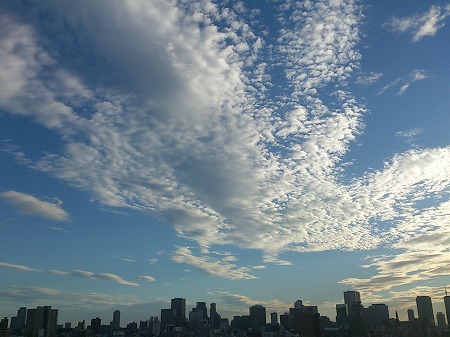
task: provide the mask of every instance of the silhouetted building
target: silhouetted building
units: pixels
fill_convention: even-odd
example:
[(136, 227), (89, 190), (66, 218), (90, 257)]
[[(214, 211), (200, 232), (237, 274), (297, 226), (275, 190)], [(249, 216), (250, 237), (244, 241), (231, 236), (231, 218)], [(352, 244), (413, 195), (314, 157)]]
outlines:
[(58, 315), (58, 309), (53, 309), (49, 306), (39, 306), (35, 309), (27, 309), (26, 318), (25, 333), (26, 337), (56, 337), (56, 331)]
[(412, 309), (408, 309), (407, 312), (408, 317), (408, 321), (415, 321), (415, 317), (414, 310)]
[(294, 304), (294, 308), (290, 308), (289, 313), (289, 331), (290, 331), (303, 337), (320, 337), (320, 315), (317, 306), (306, 306), (302, 304), (302, 301), (298, 300)]
[(174, 312), (175, 317), (174, 321), (174, 325), (177, 326), (183, 326), (186, 321), (186, 299), (182, 298), (175, 298), (171, 300), (171, 308)]
[(368, 324), (373, 327), (380, 327), (386, 325), (386, 324), (389, 320), (389, 313), (388, 306), (384, 304), (372, 304), (372, 305), (365, 309), (364, 310), (364, 315), (366, 319)]
[(246, 315), (242, 315), (244, 316), (234, 316), (232, 321), (231, 324), (232, 329), (236, 332), (241, 331), (247, 331), (251, 326), (250, 320), (250, 316)]
[(168, 327), (174, 327), (175, 325), (175, 319), (176, 315), (175, 314), (175, 310), (171, 309), (161, 309), (161, 321), (160, 328), (162, 332), (167, 330)]
[(149, 322), (148, 320), (149, 329), (149, 333), (154, 335), (155, 336), (159, 336), (161, 332), (161, 324), (160, 320), (156, 317), (150, 317)]
[(91, 319), (91, 330), (92, 330), (94, 335), (97, 335), (101, 333), (101, 319), (98, 317), (94, 319)]
[(217, 312), (216, 305), (216, 303), (211, 303), (210, 306), (210, 320), (211, 324), (214, 329), (219, 329), (220, 325), (220, 321), (221, 317), (220, 316)]
[(290, 329), (289, 319), (290, 315), (289, 313), (285, 313), (281, 315), (280, 316), (280, 325), (284, 327), (285, 330), (289, 331)]
[(450, 329), (450, 296), (447, 296), (447, 294), (444, 298), (445, 312), (447, 319), (448, 326)]
[(15, 330), (24, 331), (25, 329), (26, 320), (26, 316), (27, 308), (26, 307), (22, 307), (18, 309), (16, 318), (15, 316), (14, 318), (14, 322), (13, 323), (13, 318), (11, 318), (11, 329)]
[(298, 300), (294, 302), (294, 308), (299, 308), (303, 307), (303, 305), (302, 300)]
[(250, 317), (250, 321), (251, 327), (253, 332), (261, 332), (261, 327), (266, 325), (266, 309), (264, 306), (260, 305), (255, 305), (249, 308)]
[(204, 319), (206, 320), (208, 317), (206, 303), (204, 302), (197, 302), (196, 305), (196, 311), (201, 311)]
[(347, 306), (347, 315), (350, 317), (357, 315), (361, 305), (360, 293), (356, 291), (348, 291), (344, 292), (344, 302)]
[(363, 308), (361, 302), (360, 293), (356, 291), (345, 291), (344, 294), (344, 302), (347, 307), (347, 313), (349, 321), (350, 335), (355, 336), (362, 336), (365, 330), (363, 318), (362, 313)]
[(338, 327), (345, 329), (349, 329), (349, 320), (347, 310), (347, 305), (345, 304), (336, 304), (336, 323)]
[(445, 315), (441, 312), (437, 312), (436, 316), (437, 326), (439, 331), (443, 331), (446, 330), (447, 325)]
[(113, 318), (111, 326), (113, 331), (117, 331), (120, 330), (120, 312), (119, 310), (115, 310), (113, 313)]
[(273, 325), (277, 325), (278, 323), (278, 314), (275, 312), (274, 312), (270, 314), (271, 320), (271, 324)]
[(429, 331), (434, 327), (435, 327), (435, 323), (431, 297), (427, 296), (417, 296), (416, 299), (417, 308), (419, 320), (422, 324), (426, 326), (428, 332)]
[(130, 322), (132, 323), (128, 323), (126, 328), (127, 332), (132, 333), (134, 333), (138, 331), (138, 326), (136, 322)]
[(4, 318), (0, 320), (0, 337), (8, 337), (9, 335), (9, 321), (7, 317), (4, 317)]

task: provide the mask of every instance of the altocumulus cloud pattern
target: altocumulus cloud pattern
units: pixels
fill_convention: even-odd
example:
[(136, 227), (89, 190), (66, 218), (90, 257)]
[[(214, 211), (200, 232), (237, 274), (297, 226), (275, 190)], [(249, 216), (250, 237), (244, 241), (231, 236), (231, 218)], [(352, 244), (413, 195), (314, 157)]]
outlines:
[[(365, 265), (377, 271), (369, 279), (349, 278), (341, 281), (368, 293), (449, 274), (450, 206), (448, 195), (450, 180), (450, 147), (416, 148), (393, 154), (380, 169), (367, 169), (357, 174), (348, 174), (350, 146), (364, 133), (366, 106), (349, 88), (348, 83), (360, 64), (361, 23), (364, 17), (360, 3), (344, 0), (288, 2), (279, 4), (272, 14), (273, 25), (261, 28), (256, 24), (260, 11), (246, 9), (241, 2), (228, 7), (225, 3), (162, 0), (93, 2), (80, 0), (76, 2), (48, 1), (30, 4), (33, 9), (19, 16), (20, 6), (2, 4), (0, 47), (3, 67), (0, 72), (0, 107), (5, 113), (29, 118), (57, 134), (63, 143), (62, 151), (50, 151), (38, 158), (31, 158), (10, 144), (5, 148), (22, 164), (58, 179), (89, 193), (95, 201), (104, 206), (148, 212), (170, 224), (179, 236), (193, 243), (188, 247), (179, 246), (171, 253), (173, 261), (190, 265), (210, 275), (234, 279), (254, 279), (253, 271), (265, 266), (238, 266), (238, 256), (219, 249), (225, 245), (263, 252), (262, 264), (291, 264), (282, 254), (288, 252), (318, 252), (332, 250), (368, 250), (388, 246), (393, 254), (371, 257)], [(435, 34), (448, 14), (448, 8), (435, 7), (415, 23), (402, 19), (393, 20), (388, 26), (398, 32), (412, 31), (414, 42)], [(85, 272), (81, 277), (102, 278), (135, 285), (114, 275)], [(403, 94), (411, 83), (426, 79), (422, 70), (416, 70), (399, 93)], [(371, 84), (381, 79), (381, 72), (358, 77), (357, 82)], [(11, 191), (2, 193), (2, 198), (17, 205), (24, 196)], [(69, 217), (57, 204), (47, 204), (50, 210), (57, 208), (60, 219)], [(418, 22), (428, 23), (429, 31), (421, 30)], [(438, 11), (439, 15), (432, 23), (425, 21)], [(152, 276), (141, 276), (141, 280), (154, 281)], [(38, 15), (48, 15), (46, 20), (40, 20)], [(433, 239), (433, 249), (426, 243)], [(418, 260), (422, 268), (416, 273)], [(81, 274), (75, 271), (62, 274)]]

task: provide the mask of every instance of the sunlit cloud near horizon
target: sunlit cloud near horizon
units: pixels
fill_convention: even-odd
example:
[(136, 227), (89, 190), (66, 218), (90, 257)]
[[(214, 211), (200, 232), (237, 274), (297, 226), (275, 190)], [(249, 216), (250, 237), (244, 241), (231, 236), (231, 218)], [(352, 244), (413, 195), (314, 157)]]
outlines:
[[(12, 2), (0, 4), (0, 56), (3, 65), (0, 71), (0, 119), (13, 120), (19, 131), (22, 122), (48, 136), (51, 142), (26, 143), (27, 137), (1, 136), (1, 159), (29, 174), (45, 176), (66, 191), (60, 194), (42, 184), (28, 187), (6, 180), (0, 184), (1, 209), (10, 209), (11, 217), (1, 223), (37, 218), (52, 234), (70, 237), (77, 230), (89, 233), (93, 227), (114, 217), (124, 220), (123, 226), (133, 227), (133, 214), (148, 217), (150, 237), (157, 238), (161, 231), (150, 226), (156, 220), (174, 231), (162, 252), (136, 241), (130, 250), (99, 246), (105, 253), (104, 268), (80, 264), (69, 247), (66, 268), (1, 252), (0, 267), (24, 278), (28, 272), (47, 278), (60, 278), (72, 283), (73, 276), (104, 284), (132, 286), (134, 294), (144, 286), (163, 287), (157, 268), (183, 271), (188, 268), (214, 282), (231, 282), (227, 290), (222, 283), (215, 294), (225, 304), (229, 301), (242, 306), (259, 302), (232, 288), (243, 282), (262, 282), (270, 268), (295, 268), (311, 254), (341, 252), (366, 252), (368, 257), (331, 287), (357, 289), (369, 299), (389, 302), (402, 308), (401, 297), (411, 289), (435, 289), (432, 282), (450, 273), (450, 199), (450, 138), (441, 135), (440, 142), (424, 142), (440, 123), (436, 110), (449, 110), (448, 100), (433, 98), (425, 88), (441, 78), (436, 66), (412, 58), (403, 69), (384, 68), (379, 63), (367, 64), (366, 55), (376, 51), (367, 46), (371, 31), (366, 19), (377, 11), (362, 1), (242, 2), (132, 0), (103, 2), (77, 1)], [(403, 39), (404, 48), (432, 48), (431, 43), (449, 36), (445, 22), (450, 14), (450, 4), (443, 3), (417, 7), (380, 17), (377, 28), (389, 39)], [(71, 189), (89, 197), (98, 214), (84, 221), (68, 193)], [(368, 137), (378, 139), (384, 155), (372, 154), (376, 167), (357, 163)], [(381, 101), (399, 117), (389, 125), (373, 125)], [(427, 104), (427, 122), (421, 122), (413, 106), (403, 102), (422, 95), (434, 103), (416, 103), (417, 107)], [(280, 309), (287, 301), (264, 298), (260, 302)], [(383, 140), (376, 132), (392, 128), (391, 140)], [(144, 259), (148, 270), (133, 270)], [(114, 270), (114, 263), (125, 266)], [(448, 48), (440, 52), (448, 57)]]

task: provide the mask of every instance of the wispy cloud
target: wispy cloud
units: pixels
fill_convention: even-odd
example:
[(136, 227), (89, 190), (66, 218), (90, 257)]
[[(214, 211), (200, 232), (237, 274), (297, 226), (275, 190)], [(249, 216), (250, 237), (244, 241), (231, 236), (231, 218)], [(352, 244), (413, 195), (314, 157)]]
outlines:
[(399, 17), (392, 18), (386, 25), (394, 31), (401, 32), (409, 32), (412, 36), (412, 42), (416, 42), (427, 36), (434, 36), (438, 30), (445, 26), (444, 20), (450, 15), (450, 4), (445, 5), (434, 5), (426, 12), (406, 17), (397, 18)]
[[(51, 274), (55, 275), (68, 276), (72, 276), (84, 278), (89, 279), (101, 279), (114, 282), (122, 285), (133, 286), (139, 286), (139, 284), (134, 282), (127, 281), (117, 275), (109, 273), (94, 273), (89, 271), (79, 270), (69, 271), (69, 272), (57, 270), (42, 270), (20, 265), (11, 264), (3, 262), (0, 262), (0, 268), (3, 268), (15, 270), (33, 272), (42, 272)], [(141, 276), (136, 279), (143, 280), (149, 282), (151, 277), (155, 282), (155, 279), (150, 276)]]
[(149, 282), (154, 282), (157, 280), (154, 277), (150, 276), (139, 276), (135, 279), (142, 281)]
[(48, 228), (52, 230), (61, 232), (68, 233), (69, 231), (61, 227), (49, 226)]
[(16, 208), (17, 212), (23, 215), (31, 216), (32, 215), (41, 217), (55, 221), (69, 221), (69, 215), (62, 207), (62, 202), (57, 199), (53, 203), (46, 201), (41, 200), (31, 195), (19, 192), (13, 191), (8, 191), (0, 193), (0, 199), (2, 199), (11, 205)]
[(420, 69), (416, 70), (415, 70), (410, 74), (409, 75), (407, 79), (407, 82), (402, 85), (397, 94), (400, 95), (404, 94), (409, 87), (410, 87), (412, 83), (426, 79), (428, 77), (425, 72), (424, 70)]
[(397, 137), (405, 139), (406, 142), (412, 144), (414, 143), (418, 136), (422, 133), (423, 133), (423, 129), (419, 128), (414, 128), (412, 129), (401, 131), (396, 132), (395, 135)]
[(220, 259), (215, 259), (209, 256), (204, 255), (202, 256), (194, 256), (189, 248), (180, 247), (172, 254), (172, 260), (178, 263), (183, 263), (188, 264), (194, 267), (198, 270), (208, 275), (227, 278), (232, 280), (249, 279), (255, 279), (256, 277), (248, 273), (251, 268), (245, 267), (237, 267), (235, 264), (231, 263), (228, 255)]
[(368, 73), (370, 74), (363, 74), (358, 76), (355, 82), (356, 84), (363, 85), (370, 85), (378, 81), (383, 75), (382, 73), (372, 72)]
[(136, 261), (134, 257), (130, 256), (123, 256), (111, 255), (111, 257), (118, 259), (122, 261), (129, 262), (134, 262)]
[(414, 83), (425, 79), (429, 77), (426, 73), (426, 71), (422, 69), (416, 69), (404, 76), (398, 78), (382, 87), (377, 94), (380, 95), (392, 87), (399, 86), (401, 87), (397, 90), (397, 95), (403, 95), (410, 87)]

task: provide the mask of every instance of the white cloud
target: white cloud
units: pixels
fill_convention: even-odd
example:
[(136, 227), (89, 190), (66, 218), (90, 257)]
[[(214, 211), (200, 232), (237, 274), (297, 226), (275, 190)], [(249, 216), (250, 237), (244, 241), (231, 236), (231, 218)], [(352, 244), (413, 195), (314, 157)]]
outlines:
[(388, 89), (399, 84), (401, 85), (397, 93), (398, 96), (402, 95), (410, 88), (411, 84), (428, 78), (429, 77), (423, 69), (416, 69), (404, 76), (400, 77), (388, 84), (383, 87), (378, 93), (378, 95), (382, 94)]
[(66, 211), (61, 208), (62, 203), (59, 199), (54, 203), (43, 201), (31, 195), (19, 192), (13, 191), (8, 191), (0, 193), (0, 199), (4, 200), (10, 204), (15, 207), (20, 214), (25, 215), (31, 216), (32, 215), (41, 217), (56, 221), (69, 221), (69, 215)]
[[(291, 2), (290, 12), (281, 12), (279, 42), (271, 46), (231, 9), (209, 2), (178, 4), (161, 0), (125, 2), (41, 2), (36, 7), (65, 17), (64, 28), (56, 21), (29, 20), (19, 23), (10, 18), (5, 19), (9, 28), (1, 37), (4, 55), (15, 65), (0, 75), (16, 84), (1, 98), (0, 107), (9, 113), (30, 116), (46, 127), (60, 134), (65, 146), (62, 153), (50, 153), (35, 163), (23, 162), (90, 193), (102, 206), (143, 210), (170, 223), (180, 237), (196, 242), (201, 253), (196, 256), (190, 248), (178, 248), (171, 257), (175, 262), (188, 264), (207, 274), (232, 279), (255, 279), (250, 272), (256, 268), (245, 265), (237, 254), (222, 256), (215, 253), (220, 245), (263, 251), (264, 262), (290, 265), (280, 257), (285, 251), (308, 252), (331, 250), (365, 250), (405, 243), (405, 238), (397, 234), (403, 223), (418, 221), (422, 202), (434, 197), (440, 205), (450, 186), (450, 147), (416, 150), (394, 155), (382, 169), (369, 171), (347, 182), (343, 178), (344, 160), (350, 145), (362, 131), (365, 108), (347, 90), (346, 82), (358, 66), (360, 55), (356, 48), (359, 41), (360, 8), (351, 1)], [(414, 277), (405, 278), (379, 273), (379, 287), (393, 286), (398, 282), (414, 282)], [(412, 84), (427, 77), (422, 69), (385, 86)], [(77, 271), (78, 276), (122, 281), (107, 274)], [(44, 33), (65, 31), (68, 26), (77, 35), (77, 44), (64, 36)], [(62, 51), (49, 57), (41, 43), (45, 39), (47, 48)], [(365, 281), (353, 278), (346, 283), (365, 285)], [(274, 49), (276, 53), (271, 59), (260, 55)], [(276, 75), (280, 67), (284, 69), (285, 80)], [(13, 42), (24, 48), (6, 48)], [(30, 104), (37, 105), (33, 111), (24, 108)], [(271, 88), (280, 95), (269, 97)], [(420, 277), (432, 277), (429, 270)], [(382, 259), (375, 267), (387, 264)]]
[(135, 279), (142, 281), (149, 282), (154, 282), (157, 280), (154, 277), (150, 276), (139, 276)]
[(428, 11), (408, 17), (399, 18), (395, 17), (387, 24), (392, 30), (400, 32), (408, 32), (412, 34), (412, 41), (416, 42), (427, 36), (434, 36), (438, 30), (445, 26), (444, 20), (450, 15), (450, 5), (441, 5), (443, 6), (433, 5)]
[(407, 83), (403, 85), (402, 86), (399, 90), (397, 94), (400, 95), (401, 95), (406, 92), (406, 90), (411, 86), (409, 85), (411, 84)]
[(355, 82), (356, 83), (362, 85), (370, 85), (378, 81), (383, 75), (382, 73), (371, 72), (368, 74), (363, 74), (358, 76)]
[(0, 262), (0, 267), (14, 270), (27, 271), (40, 271), (26, 266), (20, 265), (11, 264), (2, 262)]
[(405, 139), (408, 143), (412, 143), (419, 135), (423, 133), (423, 129), (419, 128), (415, 128), (411, 129), (402, 131), (399, 131), (395, 133), (395, 136), (398, 137)]
[(0, 268), (12, 269), (15, 270), (33, 272), (43, 272), (55, 275), (66, 276), (74, 276), (89, 279), (101, 279), (114, 282), (120, 284), (130, 286), (139, 286), (137, 283), (124, 280), (124, 279), (117, 275), (109, 273), (95, 273), (88, 271), (80, 270), (76, 270), (68, 272), (57, 270), (40, 270), (21, 265), (10, 264), (8, 263), (0, 262)]
[(48, 228), (55, 231), (63, 232), (68, 233), (69, 231), (61, 227), (49, 226)]
[(214, 259), (205, 255), (201, 256), (194, 256), (189, 248), (179, 247), (172, 255), (172, 260), (178, 263), (183, 263), (191, 265), (200, 271), (208, 275), (227, 278), (232, 280), (249, 279), (255, 279), (256, 277), (250, 274), (249, 275), (250, 268), (244, 267), (238, 267), (228, 261), (227, 257), (220, 259)]

